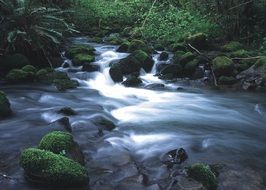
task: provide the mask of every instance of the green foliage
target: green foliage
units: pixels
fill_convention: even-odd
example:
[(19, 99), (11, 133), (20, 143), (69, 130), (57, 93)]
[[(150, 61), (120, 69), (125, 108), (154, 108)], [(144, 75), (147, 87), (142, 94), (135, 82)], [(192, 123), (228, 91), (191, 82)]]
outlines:
[(217, 183), (218, 183), (215, 175), (211, 170), (209, 166), (207, 165), (202, 164), (198, 163), (199, 164), (195, 164), (189, 167), (187, 173), (188, 171), (188, 175), (194, 179), (200, 182), (205, 186), (207, 190), (213, 190), (217, 189)]
[(239, 43), (241, 42), (234, 41), (232, 41), (226, 44), (222, 47), (222, 50), (226, 52), (230, 52), (237, 51), (244, 48), (243, 44)]
[(28, 65), (24, 66), (21, 70), (26, 71), (24, 72), (29, 72), (36, 73), (37, 71), (37, 70), (34, 66), (30, 65)]
[(6, 76), (6, 79), (9, 83), (18, 84), (20, 83), (32, 81), (34, 77), (34, 73), (32, 72), (28, 72), (21, 69), (15, 69), (11, 70)]
[(70, 33), (74, 31), (72, 26), (67, 23), (62, 16), (66, 12), (56, 8), (48, 8), (44, 6), (40, 6), (36, 4), (36, 1), (30, 0), (0, 0), (0, 36), (1, 44), (0, 48), (9, 50), (10, 51), (19, 51), (26, 52), (36, 50), (40, 50), (45, 52), (55, 48), (50, 47), (53, 47), (59, 45), (65, 33)]
[(20, 158), (20, 164), (24, 170), (27, 175), (36, 180), (36, 179), (41, 181), (39, 182), (55, 185), (65, 186), (70, 185), (84, 185), (88, 183), (88, 174), (85, 168), (76, 162), (72, 160), (57, 154), (48, 151), (30, 148), (23, 151)]
[(233, 61), (229, 58), (225, 56), (218, 56), (220, 57), (216, 57), (212, 62), (213, 66), (213, 69), (216, 75), (219, 76), (231, 76), (233, 74), (234, 70), (234, 65)]
[(67, 152), (72, 148), (74, 143), (73, 138), (73, 137), (70, 133), (58, 131), (54, 131), (54, 132), (49, 133), (43, 137), (39, 144), (39, 149), (50, 151), (57, 154), (64, 151)]

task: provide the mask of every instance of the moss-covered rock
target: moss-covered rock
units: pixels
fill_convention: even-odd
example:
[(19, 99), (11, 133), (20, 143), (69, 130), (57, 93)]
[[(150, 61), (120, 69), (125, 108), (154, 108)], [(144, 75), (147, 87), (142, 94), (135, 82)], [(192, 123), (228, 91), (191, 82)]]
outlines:
[(141, 50), (145, 52), (150, 53), (151, 51), (147, 44), (140, 40), (132, 40), (130, 43), (128, 50), (128, 52), (132, 53), (133, 52), (136, 50)]
[(135, 87), (139, 86), (142, 82), (142, 80), (137, 77), (133, 75), (131, 76), (129, 76), (122, 84), (127, 87)]
[(46, 69), (40, 69), (40, 70), (36, 72), (35, 76), (35, 80), (42, 83), (51, 84), (53, 81), (54, 80), (53, 77), (50, 76), (52, 75), (50, 71)]
[(22, 67), (21, 71), (22, 70), (26, 72), (36, 73), (37, 71), (37, 70), (34, 66), (30, 65), (25, 65), (27, 66)]
[(188, 37), (185, 39), (186, 43), (190, 44), (194, 47), (198, 49), (206, 49), (207, 43), (207, 36), (203, 33), (199, 33), (192, 35)]
[(183, 67), (184, 66), (191, 61), (196, 57), (193, 53), (189, 52), (186, 53), (180, 57), (179, 61), (179, 65), (180, 63)]
[(125, 42), (123, 43), (118, 47), (117, 52), (125, 53), (128, 52), (129, 47), (130, 43), (129, 42)]
[(0, 92), (0, 118), (6, 117), (10, 115), (12, 112), (10, 103), (5, 93), (1, 91)]
[(90, 63), (94, 61), (95, 60), (95, 56), (87, 54), (79, 53), (81, 54), (76, 54), (73, 59), (72, 62), (74, 66), (80, 66), (84, 64), (85, 63)]
[(195, 73), (195, 72), (199, 65), (199, 60), (195, 59), (187, 63), (184, 67), (184, 72), (185, 76), (189, 76), (188, 77)]
[(218, 78), (218, 84), (221, 85), (232, 85), (236, 83), (237, 81), (235, 77), (229, 76), (222, 76)]
[(79, 85), (78, 81), (74, 80), (66, 79), (54, 79), (53, 83), (55, 84), (56, 88), (60, 91), (64, 91), (68, 89), (74, 89), (78, 87)]
[(141, 50), (137, 50), (133, 52), (128, 58), (133, 60), (137, 60), (142, 68), (147, 72), (150, 72), (151, 71), (154, 64), (154, 61), (151, 56), (150, 56), (145, 52)]
[(220, 76), (231, 76), (233, 75), (235, 71), (234, 70), (234, 65), (233, 61), (229, 58), (225, 56), (218, 56), (220, 57), (216, 57), (212, 62), (213, 68), (215, 75), (219, 77)]
[(161, 70), (160, 75), (164, 76), (166, 75), (170, 76), (171, 74), (172, 78), (181, 76), (183, 73), (183, 69), (181, 65), (177, 64), (168, 64)]
[(65, 55), (67, 58), (72, 59), (76, 56), (75, 55), (81, 54), (94, 55), (95, 49), (92, 47), (88, 45), (75, 45), (71, 47), (66, 50)]
[(243, 44), (239, 43), (241, 42), (234, 41), (232, 41), (228, 43), (221, 48), (223, 51), (227, 52), (231, 52), (240, 50), (244, 48)]
[(12, 55), (11, 55), (3, 59), (3, 64), (4, 65), (0, 65), (0, 67), (2, 66), (2, 69), (6, 72), (7, 72), (13, 69), (20, 69), (25, 66), (28, 65), (30, 65), (30, 62), (27, 57), (21, 54), (14, 54)]
[(6, 74), (6, 78), (7, 82), (14, 84), (20, 84), (20, 83), (33, 81), (34, 77), (34, 73), (32, 72), (26, 72), (21, 69), (14, 69), (10, 71), (9, 71), (7, 75)]
[(217, 179), (215, 175), (212, 171), (208, 165), (198, 163), (193, 165), (188, 168), (187, 172), (189, 176), (190, 177), (203, 184), (207, 190), (213, 190), (217, 189), (217, 183), (218, 185)]
[(79, 186), (86, 185), (89, 179), (88, 174), (86, 169), (78, 163), (61, 155), (55, 154), (49, 151), (42, 150), (31, 148), (23, 151), (20, 158), (20, 164), (29, 178), (36, 182), (36, 181), (47, 184), (59, 186)]
[(114, 33), (116, 34), (111, 34), (110, 36), (106, 37), (104, 41), (107, 43), (114, 45), (118, 45), (122, 43), (122, 41), (123, 41), (118, 33)]
[(43, 137), (39, 144), (39, 149), (46, 150), (57, 154), (67, 152), (69, 152), (74, 145), (73, 137), (70, 133), (59, 131), (55, 131), (50, 133), (49, 133)]
[(165, 49), (163, 45), (161, 44), (155, 44), (154, 47), (155, 50), (158, 51), (164, 51)]

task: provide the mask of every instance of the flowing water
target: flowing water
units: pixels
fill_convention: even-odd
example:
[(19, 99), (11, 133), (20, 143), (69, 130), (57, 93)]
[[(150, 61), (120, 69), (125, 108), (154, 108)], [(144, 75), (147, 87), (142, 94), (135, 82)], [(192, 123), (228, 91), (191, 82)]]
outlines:
[[(167, 83), (153, 76), (155, 69), (150, 73), (141, 72), (141, 77), (144, 82), (144, 86), (155, 83), (162, 83), (166, 85), (164, 89), (151, 90), (144, 87), (140, 88), (127, 88), (119, 84), (114, 84), (108, 73), (110, 62), (118, 60), (128, 55), (124, 53), (116, 53), (116, 46), (105, 45), (89, 43), (86, 38), (75, 38), (72, 43), (92, 44), (97, 50), (96, 64), (100, 65), (101, 71), (92, 73), (82, 72), (78, 68), (58, 68), (59, 70), (68, 72), (71, 77), (79, 81), (81, 87), (65, 92), (58, 92), (52, 87), (36, 85), (20, 86), (6, 86), (0, 88), (9, 96), (14, 112), (14, 117), (0, 121), (0, 173), (11, 179), (9, 182), (1, 182), (0, 176), (0, 189), (17, 189), (32, 189), (24, 180), (22, 171), (17, 164), (20, 151), (28, 147), (37, 146), (40, 139), (47, 131), (47, 125), (63, 116), (56, 112), (66, 105), (77, 111), (78, 115), (70, 117), (70, 121), (76, 141), (80, 144), (85, 155), (91, 172), (95, 175), (92, 181), (109, 172), (116, 170), (116, 175), (105, 177), (113, 183), (121, 181), (129, 173), (120, 174), (117, 168), (122, 168), (133, 159), (150, 166), (158, 163), (161, 156), (169, 150), (182, 147), (187, 150), (189, 157), (189, 163), (201, 162), (212, 163), (223, 163), (233, 167), (250, 168), (265, 177), (266, 165), (266, 102), (265, 94), (241, 93), (232, 93), (206, 90), (184, 86), (182, 91), (177, 90), (182, 85), (177, 83)], [(107, 118), (116, 123), (117, 127), (113, 132), (105, 132), (103, 137), (97, 136), (98, 129), (91, 120), (99, 116)], [(162, 175), (163, 169), (159, 167), (153, 167), (154, 180)], [(157, 64), (158, 55), (154, 55), (154, 59)], [(126, 171), (132, 171), (128, 167)], [(79, 72), (73, 72), (74, 69)]]

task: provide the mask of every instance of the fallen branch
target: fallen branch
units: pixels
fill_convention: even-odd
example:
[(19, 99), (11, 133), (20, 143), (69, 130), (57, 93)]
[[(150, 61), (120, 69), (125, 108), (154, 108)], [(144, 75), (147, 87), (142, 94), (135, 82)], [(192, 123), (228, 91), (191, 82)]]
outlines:
[[(197, 49), (190, 44), (188, 42), (188, 46), (198, 54), (204, 57), (211, 62), (213, 60), (211, 59), (205, 55), (204, 55)], [(212, 68), (212, 66), (210, 63), (210, 68), (213, 78), (215, 87), (216, 86), (218, 86), (216, 77), (214, 72)]]
[(232, 60), (250, 60), (255, 59), (259, 59), (263, 56), (257, 56), (255, 57), (240, 58), (236, 58), (238, 57), (235, 58), (232, 58)]

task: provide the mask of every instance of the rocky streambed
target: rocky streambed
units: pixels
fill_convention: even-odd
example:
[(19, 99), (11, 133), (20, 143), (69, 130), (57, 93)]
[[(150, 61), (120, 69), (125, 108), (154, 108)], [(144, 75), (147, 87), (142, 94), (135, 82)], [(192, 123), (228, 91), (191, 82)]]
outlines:
[[(154, 76), (162, 60), (167, 65), (172, 56), (162, 58), (155, 52), (151, 59), (155, 64), (142, 69), (139, 78), (141, 82), (132, 76), (128, 82), (123, 84), (114, 83), (110, 71), (119, 60), (126, 58), (129, 54), (117, 52), (117, 46), (90, 43), (87, 38), (74, 38), (71, 43), (93, 46), (96, 50), (96, 56), (94, 62), (85, 68), (77, 64), (73, 66), (71, 61), (66, 59), (63, 65), (56, 70), (66, 72), (71, 79), (78, 81), (80, 87), (60, 93), (54, 86), (37, 84), (27, 85), (9, 85), (1, 86), (1, 90), (6, 93), (12, 106), (13, 116), (0, 121), (0, 189), (51, 189), (51, 187), (29, 183), (25, 178), (23, 169), (19, 165), (19, 158), (22, 150), (31, 147), (37, 147), (44, 136), (51, 131), (61, 131), (70, 132), (82, 153), (76, 154), (80, 163), (83, 163), (88, 172), (89, 182), (88, 186), (75, 189), (100, 189), (104, 190), (113, 189), (146, 189), (150, 190), (169, 189), (185, 189), (189, 190), (211, 188), (208, 184), (201, 183), (187, 176), (187, 167), (196, 163), (205, 163), (210, 165), (213, 173), (217, 175), (218, 189), (224, 190), (237, 189), (265, 189), (266, 152), (265, 139), (266, 103), (265, 94), (219, 92), (196, 88), (205, 83), (204, 77), (209, 75), (203, 72), (201, 79), (193, 81), (184, 80), (167, 82)], [(183, 161), (178, 153), (171, 150), (184, 150), (189, 157)], [(122, 73), (118, 80), (125, 80), (126, 73)], [(172, 164), (170, 159), (176, 157), (178, 163)], [(91, 59), (91, 57), (82, 57), (80, 59)]]

